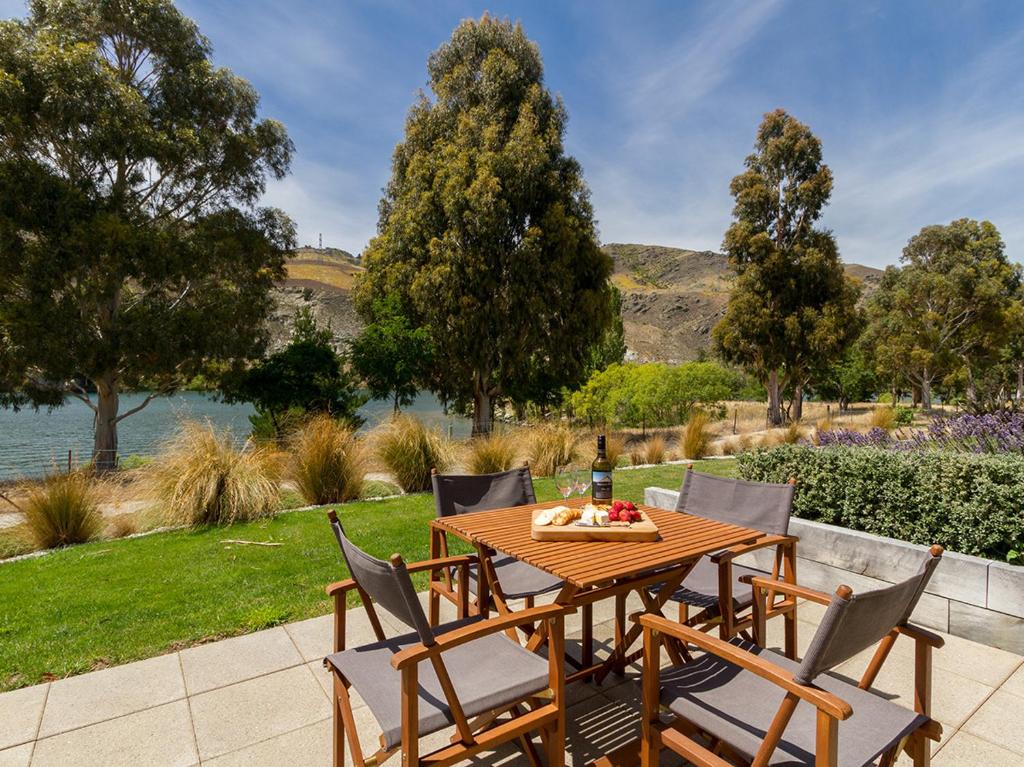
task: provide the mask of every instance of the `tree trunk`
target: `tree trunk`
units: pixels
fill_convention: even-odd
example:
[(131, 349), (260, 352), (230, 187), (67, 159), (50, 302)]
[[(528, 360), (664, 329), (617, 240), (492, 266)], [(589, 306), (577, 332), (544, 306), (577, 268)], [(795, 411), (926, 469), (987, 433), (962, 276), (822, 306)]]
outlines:
[(94, 422), (93, 468), (99, 473), (116, 469), (118, 444), (117, 429), (117, 420), (119, 405), (118, 382), (115, 375), (106, 375), (95, 381), (97, 389), (97, 406)]
[(931, 386), (931, 377), (926, 374), (922, 375), (921, 386), (921, 399), (922, 409), (925, 411), (931, 411), (932, 407)]
[(803, 401), (802, 384), (797, 382), (794, 387), (793, 408), (792, 417), (795, 422), (800, 422), (802, 419), (802, 407)]
[(493, 405), (490, 392), (487, 383), (487, 376), (478, 373), (474, 385), (474, 408), (473, 413), (472, 436), (488, 435), (492, 429), (492, 411)]
[(393, 415), (398, 415), (400, 411), (399, 404), (399, 392), (396, 390), (393, 401)]
[(780, 399), (780, 392), (779, 375), (777, 370), (772, 370), (769, 375), (767, 386), (768, 398), (768, 417), (770, 425), (775, 426), (782, 426), (783, 420)]
[(967, 378), (965, 388), (965, 394), (968, 407), (973, 411), (978, 412), (977, 386), (971, 368), (967, 365), (966, 370)]
[(1018, 405), (1019, 406), (1024, 395), (1024, 361), (1017, 363), (1017, 382), (1015, 400)]

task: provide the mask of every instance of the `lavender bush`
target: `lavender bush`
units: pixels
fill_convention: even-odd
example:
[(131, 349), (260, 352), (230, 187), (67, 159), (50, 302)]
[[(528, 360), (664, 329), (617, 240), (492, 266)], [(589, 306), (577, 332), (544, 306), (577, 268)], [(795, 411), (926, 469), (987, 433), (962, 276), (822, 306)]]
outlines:
[(905, 431), (901, 430), (891, 433), (877, 427), (864, 434), (850, 429), (836, 429), (818, 433), (818, 443), (823, 446), (856, 447), (871, 447), (905, 451), (937, 450), (984, 454), (1004, 454), (1009, 453), (1024, 454), (1024, 413), (996, 413), (979, 415), (964, 413), (951, 416), (935, 416), (926, 429)]

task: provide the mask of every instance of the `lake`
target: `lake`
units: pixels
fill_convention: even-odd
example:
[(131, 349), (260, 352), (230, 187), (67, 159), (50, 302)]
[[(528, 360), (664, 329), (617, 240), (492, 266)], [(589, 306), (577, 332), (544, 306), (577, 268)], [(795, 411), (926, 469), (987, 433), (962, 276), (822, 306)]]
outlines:
[[(18, 412), (0, 409), (0, 479), (39, 476), (59, 465), (66, 467), (70, 449), (75, 463), (87, 461), (91, 455), (93, 412), (83, 403), (72, 397), (64, 407), (52, 411), (24, 409)], [(119, 423), (119, 451), (121, 456), (135, 455), (152, 456), (183, 419), (209, 420), (216, 428), (230, 433), (241, 443), (250, 431), (249, 416), (255, 411), (250, 404), (228, 404), (218, 401), (210, 394), (198, 392), (182, 392), (175, 395), (155, 399), (143, 410)], [(469, 419), (444, 414), (442, 406), (433, 395), (423, 392), (406, 412), (413, 413), (426, 422), (446, 432), (450, 429), (455, 438), (467, 437), (472, 429)], [(365, 429), (371, 428), (389, 417), (392, 411), (391, 402), (369, 401), (358, 412), (366, 421)], [(120, 408), (123, 413), (143, 400), (145, 393), (130, 393), (120, 396)]]

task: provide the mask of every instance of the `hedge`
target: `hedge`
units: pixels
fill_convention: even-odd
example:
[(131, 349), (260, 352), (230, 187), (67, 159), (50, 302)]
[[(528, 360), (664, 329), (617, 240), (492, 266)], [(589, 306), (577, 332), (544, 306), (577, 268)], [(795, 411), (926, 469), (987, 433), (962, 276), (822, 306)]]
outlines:
[(1024, 456), (1013, 454), (988, 455), (950, 452), (897, 452), (868, 447), (818, 447), (785, 445), (741, 454), (738, 458), (740, 476), (747, 480), (782, 482), (794, 477), (797, 481), (793, 513), (799, 517), (925, 545), (938, 543), (951, 550), (999, 560), (1014, 560), (1024, 541)]

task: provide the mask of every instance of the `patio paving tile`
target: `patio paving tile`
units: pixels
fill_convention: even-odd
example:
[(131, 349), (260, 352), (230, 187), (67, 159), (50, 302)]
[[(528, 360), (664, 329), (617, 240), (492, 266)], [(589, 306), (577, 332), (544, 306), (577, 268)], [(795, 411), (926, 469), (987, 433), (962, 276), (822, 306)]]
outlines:
[(2, 750), (0, 750), (0, 767), (29, 767), (30, 761), (33, 751), (33, 743), (26, 743), (19, 746)]
[(933, 767), (963, 767), (963, 765), (982, 765), (986, 767), (1020, 767), (1021, 755), (971, 735), (961, 730), (953, 735), (949, 742), (943, 745), (932, 761)]
[(39, 737), (45, 737), (150, 708), (184, 698), (186, 693), (178, 654), (169, 654), (145, 660), (56, 681), (51, 684), (43, 714)]
[(333, 693), (333, 682), (331, 672), (323, 666), (322, 661), (313, 661), (305, 665), (314, 676), (329, 699)]
[(330, 714), (330, 705), (319, 684), (306, 666), (302, 665), (194, 696), (190, 700), (194, 728), (201, 758), (205, 760), (231, 752), (260, 741), (286, 733), (327, 718)]
[(299, 665), (303, 663), (303, 659), (288, 633), (281, 626), (271, 629), (207, 644), (180, 651), (181, 665), (188, 694), (193, 695)]
[(6, 749), (13, 746), (33, 741), (36, 737), (40, 724), (49, 685), (44, 684), (0, 694), (0, 749)]
[(290, 767), (324, 767), (330, 764), (332, 759), (331, 738), (331, 720), (324, 720), (217, 757), (203, 762), (204, 767), (279, 767), (284, 764)]
[(181, 700), (106, 721), (41, 740), (36, 744), (32, 762), (33, 767), (64, 767), (71, 765), (86, 767), (190, 767), (198, 762), (187, 703)]
[[(288, 633), (306, 662), (320, 661), (333, 651), (333, 615), (327, 615), (286, 625), (282, 628)], [(346, 617), (346, 646), (354, 647), (377, 640), (365, 610), (348, 610)], [(390, 635), (395, 633), (390, 622), (386, 622), (383, 626), (385, 633)], [(389, 614), (389, 621), (394, 620)]]
[(1006, 681), (1002, 686), (1002, 690), (1019, 696), (1024, 697), (1024, 663), (1017, 668), (1017, 669)]
[(963, 731), (989, 742), (1016, 753), (1020, 764), (1024, 755), (1024, 698), (1002, 691), (996, 691), (966, 723), (963, 727)]

